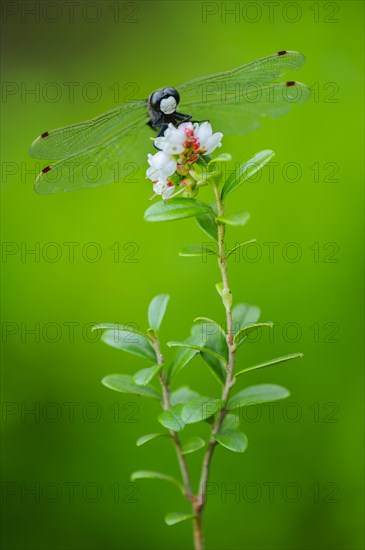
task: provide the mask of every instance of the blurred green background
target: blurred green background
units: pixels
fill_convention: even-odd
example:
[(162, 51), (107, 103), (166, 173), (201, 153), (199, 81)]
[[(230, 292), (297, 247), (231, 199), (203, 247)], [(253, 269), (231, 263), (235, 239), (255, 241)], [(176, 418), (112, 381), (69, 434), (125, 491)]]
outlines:
[[(276, 407), (248, 411), (242, 426), (250, 441), (247, 453), (241, 456), (218, 447), (213, 461), (211, 493), (204, 518), (208, 549), (292, 550), (359, 550), (363, 548), (362, 455), (362, 374), (363, 294), (362, 226), (363, 2), (108, 2), (98, 2), (3, 2), (2, 33), (3, 95), (2, 99), (3, 349), (2, 469), (3, 477), (3, 547), (10, 550), (41, 550), (187, 549), (192, 547), (190, 522), (167, 528), (162, 521), (166, 512), (189, 510), (174, 486), (155, 481), (128, 482), (133, 469), (149, 469), (178, 475), (174, 451), (164, 439), (137, 449), (134, 441), (141, 435), (158, 430), (158, 404), (111, 392), (100, 384), (101, 377), (114, 372), (134, 373), (144, 362), (94, 341), (89, 328), (95, 322), (133, 322), (145, 330), (147, 304), (156, 293), (170, 293), (171, 300), (162, 331), (164, 341), (185, 338), (196, 315), (225, 319), (214, 285), (219, 279), (216, 263), (178, 257), (180, 247), (203, 242), (194, 220), (150, 225), (142, 220), (151, 192), (142, 167), (132, 181), (73, 193), (39, 196), (32, 191), (37, 162), (27, 157), (31, 140), (45, 130), (86, 119), (110, 108), (130, 97), (144, 98), (157, 87), (232, 68), (285, 48), (304, 52), (308, 61), (296, 77), (314, 88), (313, 100), (245, 138), (224, 137), (224, 150), (241, 162), (265, 147), (276, 151), (274, 179), (266, 169), (259, 180), (245, 184), (228, 203), (232, 212), (242, 207), (251, 213), (251, 222), (243, 229), (230, 229), (228, 243), (257, 237), (259, 246), (229, 268), (234, 299), (262, 306), (263, 319), (277, 322), (274, 337), (247, 343), (238, 360), (240, 367), (299, 350), (306, 354), (303, 360), (274, 369), (251, 373), (239, 384), (280, 383), (291, 389), (291, 397)], [(219, 387), (199, 357), (176, 379), (176, 387), (186, 383), (206, 395), (219, 395)], [(197, 484), (201, 452), (187, 458)], [(206, 428), (193, 428), (190, 433), (207, 435)]]

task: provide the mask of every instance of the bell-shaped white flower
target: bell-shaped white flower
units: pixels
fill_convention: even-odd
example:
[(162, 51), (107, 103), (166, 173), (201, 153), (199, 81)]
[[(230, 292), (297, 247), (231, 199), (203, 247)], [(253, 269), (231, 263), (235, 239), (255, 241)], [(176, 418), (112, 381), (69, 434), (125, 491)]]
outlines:
[(164, 200), (168, 199), (173, 194), (175, 190), (175, 186), (171, 185), (167, 181), (162, 179), (158, 179), (158, 180), (153, 186), (154, 193), (158, 195), (161, 195)]
[(160, 151), (154, 155), (148, 153), (148, 158), (149, 168), (147, 169), (146, 176), (153, 181), (157, 181), (159, 179), (165, 180), (175, 172), (177, 164), (175, 160), (167, 153), (163, 151)]
[(156, 147), (161, 150), (165, 153), (172, 155), (176, 155), (182, 153), (184, 150), (184, 144), (186, 137), (184, 133), (180, 128), (176, 128), (170, 123), (165, 131), (163, 136), (156, 138), (154, 142)]
[(212, 129), (210, 123), (206, 121), (201, 124), (194, 124), (194, 132), (200, 144), (200, 152), (203, 154), (210, 154), (217, 148), (222, 146), (221, 141), (223, 134), (219, 132), (213, 134)]

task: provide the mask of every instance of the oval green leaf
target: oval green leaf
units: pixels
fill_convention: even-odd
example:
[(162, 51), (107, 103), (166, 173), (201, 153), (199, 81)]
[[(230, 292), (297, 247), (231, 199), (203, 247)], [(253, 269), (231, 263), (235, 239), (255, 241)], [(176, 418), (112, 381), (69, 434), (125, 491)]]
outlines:
[[(228, 252), (226, 256), (227, 258), (232, 254), (245, 246), (252, 243), (257, 242), (257, 239), (252, 239), (241, 243), (240, 243), (235, 246)], [(238, 262), (239, 260), (239, 255), (237, 260)]]
[(169, 341), (171, 342), (167, 342), (168, 347), (181, 347), (193, 349), (202, 352), (207, 353), (224, 362), (226, 362), (225, 358), (221, 355), (213, 350), (205, 347), (191, 344), (183, 343), (185, 342)]
[(257, 306), (244, 303), (238, 303), (233, 307), (232, 312), (232, 316), (233, 330), (234, 336), (242, 327), (255, 323), (259, 320), (261, 313), (261, 309)]
[(247, 438), (245, 434), (237, 430), (233, 429), (231, 430), (227, 429), (217, 434), (213, 435), (214, 439), (221, 445), (232, 451), (242, 453), (247, 449), (248, 442)]
[(170, 398), (170, 402), (172, 406), (175, 405), (183, 403), (194, 398), (200, 397), (199, 393), (193, 390), (192, 390), (187, 386), (182, 386), (176, 390), (171, 393)]
[(149, 386), (140, 386), (135, 384), (131, 376), (123, 374), (115, 374), (106, 376), (101, 380), (102, 384), (108, 388), (122, 393), (131, 394), (155, 398), (156, 399), (160, 399), (161, 397), (153, 387)]
[(145, 220), (152, 222), (166, 221), (170, 221), (187, 218), (194, 217), (211, 212), (212, 212), (211, 208), (206, 203), (193, 199), (173, 199), (173, 200), (166, 202), (162, 200), (151, 205), (146, 211), (144, 216)]
[(232, 159), (232, 155), (228, 153), (221, 153), (216, 157), (212, 159), (212, 160), (208, 162), (208, 166), (209, 166), (215, 163), (226, 162), (233, 160)]
[(237, 415), (237, 411), (236, 411), (229, 413), (225, 414), (224, 418), (221, 425), (220, 432), (235, 430), (239, 428), (242, 417), (243, 416), (238, 413)]
[(161, 364), (152, 367), (143, 369), (134, 374), (133, 379), (134, 382), (139, 386), (146, 386), (156, 375), (162, 368), (164, 366)]
[(288, 397), (290, 393), (287, 389), (281, 386), (272, 384), (261, 384), (246, 388), (238, 393), (230, 399), (227, 408), (231, 411), (245, 406), (280, 400)]
[(255, 155), (252, 159), (241, 165), (240, 166), (237, 171), (228, 178), (223, 187), (221, 195), (222, 199), (224, 199), (231, 193), (240, 186), (262, 168), (265, 164), (271, 160), (275, 153), (270, 150), (263, 150)]
[(255, 323), (244, 327), (239, 330), (236, 334), (234, 338), (234, 342), (238, 345), (252, 332), (260, 329), (261, 328), (267, 327), (268, 328), (272, 328), (273, 324), (272, 322), (269, 322), (265, 323)]
[(169, 367), (168, 379), (170, 380), (182, 370), (199, 352), (195, 347), (188, 347), (191, 346), (202, 346), (204, 343), (199, 335), (192, 335), (186, 339), (183, 343), (188, 345), (185, 347), (181, 347), (177, 348), (171, 361)]
[(250, 371), (280, 364), (297, 358), (302, 358), (304, 354), (300, 353), (296, 353), (288, 355), (269, 360), (265, 362), (243, 369), (235, 374), (235, 378), (245, 373)]
[(241, 212), (239, 213), (238, 213), (217, 217), (216, 220), (227, 225), (234, 226), (241, 226), (245, 225), (250, 218), (250, 214), (247, 212)]
[(138, 356), (152, 361), (156, 362), (156, 356), (155, 352), (145, 336), (137, 332), (129, 330), (109, 329), (103, 333), (101, 340), (108, 345), (115, 348)]
[(141, 446), (148, 442), (157, 438), (166, 437), (170, 437), (170, 434), (164, 433), (152, 433), (154, 434), (149, 434), (142, 436), (136, 441), (136, 445), (139, 446)]
[(218, 241), (218, 232), (216, 223), (213, 214), (209, 213), (207, 213), (197, 216), (196, 221), (201, 230), (209, 237), (213, 239), (214, 241)]
[(184, 404), (181, 412), (181, 416), (182, 420), (185, 424), (189, 424), (199, 422), (204, 420), (212, 416), (221, 409), (224, 405), (222, 400), (210, 397), (201, 397), (190, 400)]
[(202, 438), (198, 437), (194, 437), (182, 446), (182, 454), (189, 454), (195, 452), (199, 450), (205, 446), (205, 442)]
[(158, 421), (166, 428), (170, 430), (177, 431), (181, 431), (185, 427), (185, 423), (182, 417), (182, 411), (185, 404), (178, 404), (163, 412), (158, 416)]
[(168, 302), (169, 302), (170, 296), (166, 294), (162, 294), (155, 296), (152, 300), (149, 305), (148, 314), (148, 319), (149, 325), (155, 333), (158, 333), (161, 323), (165, 314)]
[(219, 323), (209, 318), (201, 316), (194, 319), (193, 323), (200, 323), (209, 324), (216, 328), (215, 329), (214, 333), (218, 331), (221, 333), (224, 338), (225, 338), (225, 334), (224, 330)]
[(91, 330), (92, 330), (92, 332), (99, 330), (111, 329), (114, 330), (125, 330), (129, 332), (141, 334), (143, 337), (143, 333), (135, 328), (133, 325), (125, 325), (117, 323), (100, 323), (98, 324), (93, 326)]
[(199, 324), (193, 327), (194, 334), (199, 334), (205, 340), (203, 350), (201, 354), (202, 359), (207, 363), (214, 375), (220, 383), (224, 383), (226, 378), (226, 365), (228, 361), (228, 348), (225, 334), (221, 326), (215, 322), (208, 319), (200, 321), (199, 319)]
[(184, 489), (182, 485), (179, 481), (172, 477), (158, 472), (152, 471), (136, 471), (131, 474), (131, 481), (133, 482), (139, 479), (157, 479), (167, 481), (176, 485), (181, 491), (184, 495)]

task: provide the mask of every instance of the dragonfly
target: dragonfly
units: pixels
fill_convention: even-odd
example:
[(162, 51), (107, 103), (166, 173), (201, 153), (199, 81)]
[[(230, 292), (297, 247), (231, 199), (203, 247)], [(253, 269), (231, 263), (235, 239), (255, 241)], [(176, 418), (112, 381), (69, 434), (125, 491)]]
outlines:
[(309, 99), (311, 91), (305, 84), (295, 81), (277, 82), (286, 71), (299, 70), (305, 62), (304, 54), (294, 51), (281, 51), (234, 69), (187, 81), (176, 87), (165, 87), (151, 93), (148, 99), (129, 101), (89, 120), (42, 133), (32, 144), (29, 152), (31, 157), (51, 161), (36, 178), (35, 189), (38, 193), (54, 193), (58, 191), (69, 191), (116, 182), (121, 179), (121, 169), (126, 166), (140, 166), (146, 162), (147, 153), (151, 151), (151, 136), (162, 135), (169, 123), (177, 127), (181, 122), (192, 121), (192, 117), (209, 121), (215, 131), (236, 135), (244, 135), (260, 127), (266, 117), (276, 118), (289, 112), (295, 102), (301, 104)]

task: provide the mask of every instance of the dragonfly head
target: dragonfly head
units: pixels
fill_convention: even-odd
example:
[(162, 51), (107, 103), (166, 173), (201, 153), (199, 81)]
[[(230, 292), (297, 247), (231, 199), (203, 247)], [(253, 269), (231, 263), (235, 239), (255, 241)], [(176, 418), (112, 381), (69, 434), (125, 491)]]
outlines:
[(169, 115), (174, 113), (178, 104), (180, 100), (180, 96), (176, 89), (171, 87), (167, 87), (156, 91), (151, 94), (148, 101), (151, 109), (157, 113), (160, 112), (165, 115)]

